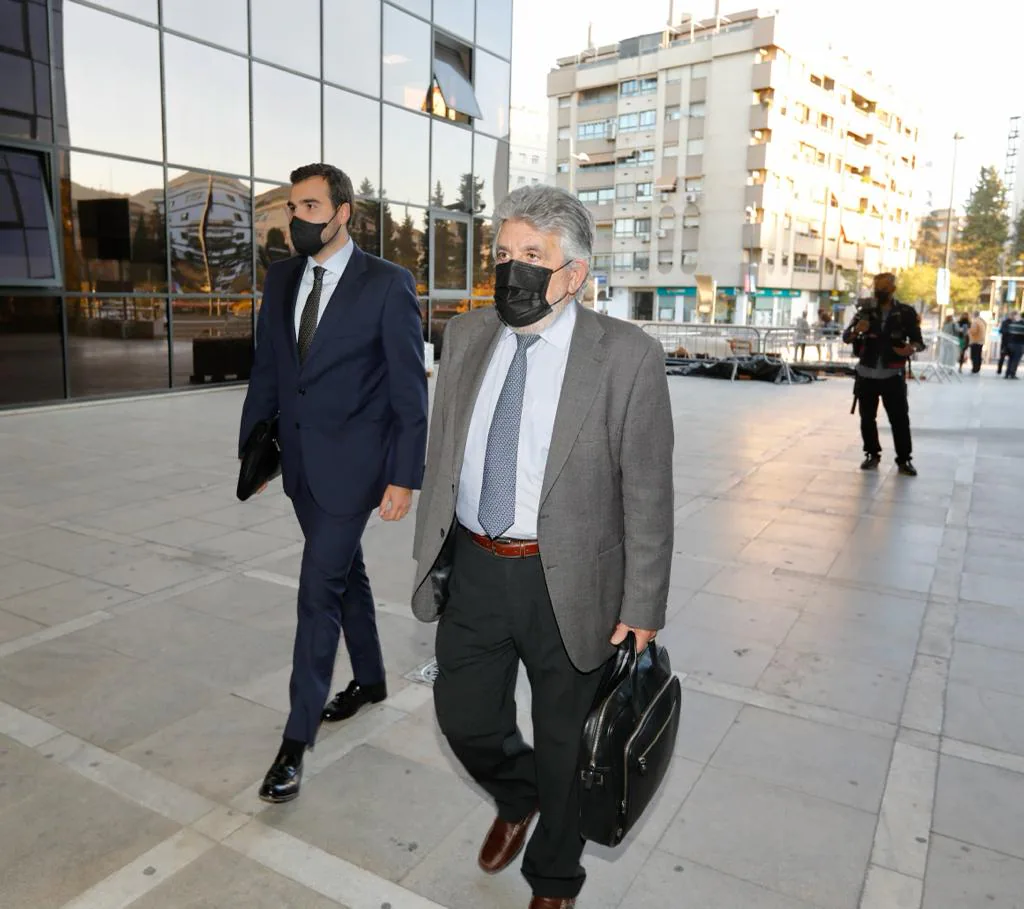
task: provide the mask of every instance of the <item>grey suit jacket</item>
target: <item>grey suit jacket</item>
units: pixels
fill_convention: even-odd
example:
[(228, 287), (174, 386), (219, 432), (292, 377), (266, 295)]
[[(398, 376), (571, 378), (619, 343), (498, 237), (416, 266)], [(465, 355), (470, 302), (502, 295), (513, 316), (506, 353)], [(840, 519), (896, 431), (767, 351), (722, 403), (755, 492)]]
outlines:
[[(672, 473), (673, 423), (662, 346), (631, 324), (580, 307), (573, 335), (542, 486), (538, 531), (541, 557), (554, 611), (566, 651), (574, 665), (583, 673), (598, 668), (614, 652), (609, 640), (617, 622), (655, 631), (664, 625), (673, 547), (674, 497)], [(417, 508), (414, 556), (417, 562), (413, 596), (413, 612), (422, 621), (435, 621), (439, 614), (429, 576), (447, 538), (454, 530), (457, 494), (471, 417), (487, 366), (503, 328), (493, 308), (470, 311), (452, 320), (446, 328), (429, 434), (425, 479)]]

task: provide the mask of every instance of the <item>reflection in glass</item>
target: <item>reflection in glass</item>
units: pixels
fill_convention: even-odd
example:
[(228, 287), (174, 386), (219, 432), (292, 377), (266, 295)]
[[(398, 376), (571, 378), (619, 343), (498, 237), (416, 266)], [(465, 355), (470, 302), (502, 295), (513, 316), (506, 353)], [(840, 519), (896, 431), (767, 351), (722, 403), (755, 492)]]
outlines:
[(174, 360), (172, 381), (175, 387), (248, 380), (252, 360), (253, 300), (249, 299), (227, 301), (214, 298), (204, 299), (172, 300), (172, 339)]
[(476, 96), (482, 111), (482, 118), (475, 123), (477, 129), (494, 136), (507, 137), (509, 130), (509, 114), (510, 70), (509, 64), (490, 54), (481, 51), (476, 54), (474, 84)]
[(497, 203), (503, 199), (508, 192), (509, 154), (508, 144), (477, 133), (474, 142), (474, 174), (476, 182), (476, 213), (493, 213)]
[(97, 5), (141, 19), (156, 23), (158, 18), (157, 13), (157, 0), (93, 0)]
[[(155, 160), (162, 160), (162, 137), (158, 31), (72, 2), (63, 5), (63, 77), (59, 82), (65, 90), (71, 143), (77, 146)], [(204, 86), (210, 75), (203, 71), (195, 79)], [(115, 61), (123, 77), (112, 73), (110, 61)], [(204, 91), (191, 95), (191, 103), (203, 97)]]
[(252, 265), (252, 222), (250, 212), (250, 186), (248, 181), (205, 173), (172, 171), (167, 188), (168, 202), (168, 222), (171, 250), (172, 290), (179, 293), (241, 294), (250, 293), (253, 286)]
[(73, 152), (62, 176), (61, 187), (64, 216), (65, 281), (68, 291), (92, 292), (165, 291), (167, 287), (166, 245), (164, 211), (163, 172), (162, 167)]
[(380, 232), (381, 206), (377, 201), (361, 200), (356, 202), (353, 216), (349, 224), (349, 231), (352, 238), (359, 247), (366, 252), (379, 256), (381, 243)]
[(394, 0), (395, 5), (405, 8), (414, 13), (429, 20), (431, 13), (431, 0)]
[(424, 116), (383, 105), (383, 135), (394, 138), (383, 145), (382, 193), (397, 201), (426, 205), (429, 193), (429, 157), (425, 150), (429, 147), (429, 134), (430, 120)]
[(432, 146), (431, 203), (432, 207), (471, 212), (478, 200), (474, 199), (472, 169), (472, 134), (469, 130), (435, 120), (432, 124)]
[(168, 350), (166, 297), (126, 297), (116, 299), (106, 297), (67, 300), (67, 323), (68, 377), (71, 397), (106, 395), (122, 392), (166, 388), (168, 384)]
[(289, 0), (285, 8), (278, 0), (251, 0), (252, 18), (252, 47), (254, 56), (316, 77), (320, 77), (320, 0)]
[(49, 141), (53, 140), (46, 6), (42, 4), (25, 0), (8, 0), (0, 19), (0, 133), (12, 137)]
[(319, 161), (321, 156), (320, 137), (320, 86), (318, 82), (260, 64), (253, 64), (253, 87), (254, 173), (261, 178), (285, 181), (296, 167)]
[(324, 4), (324, 55), (325, 79), (336, 84), (375, 96), (379, 96), (380, 80), (380, 58), (381, 37), (380, 0), (333, 0)]
[(494, 237), (493, 222), (488, 218), (477, 218), (473, 220), (473, 280), (472, 293), (474, 297), (493, 298), (495, 283), (493, 247)]
[(432, 299), (429, 303), (429, 318), (428, 335), (426, 339), (434, 345), (435, 358), (439, 358), (443, 345), (445, 328), (452, 318), (471, 309), (471, 301), (466, 299), (458, 300), (442, 299), (444, 300)]
[(477, 6), (476, 37), (477, 44), (507, 58), (511, 57), (512, 33), (512, 0), (476, 0)]
[(0, 148), (0, 283), (45, 282), (52, 284), (59, 283), (55, 251), (55, 231), (43, 159), (37, 154)]
[(324, 138), (325, 160), (344, 170), (350, 177), (357, 195), (378, 196), (380, 186), (380, 103), (325, 85), (324, 92)]
[(245, 59), (167, 34), (164, 39), (166, 80), (168, 160), (177, 164), (244, 175), (250, 174), (249, 135), (249, 88), (248, 65)]
[(61, 334), (60, 304), (57, 298), (45, 298), (0, 296), (0, 405), (6, 405), (60, 399), (64, 396), (63, 361)]
[(163, 5), (163, 23), (165, 27), (218, 44), (243, 53), (248, 52), (247, 0), (173, 0)]
[(418, 295), (426, 295), (428, 287), (427, 253), (425, 239), (425, 229), (428, 223), (428, 215), (425, 209), (391, 203), (385, 200), (382, 205), (382, 225), (383, 257), (409, 270), (415, 278)]
[(383, 86), (382, 97), (387, 101), (415, 110), (423, 110), (431, 82), (431, 30), (428, 23), (418, 20), (386, 4), (384, 8), (382, 53), (383, 69)]
[(474, 36), (474, 10), (475, 0), (434, 0), (434, 21), (435, 25), (463, 38), (472, 43)]
[(433, 270), (433, 291), (453, 291), (468, 292), (467, 256), (469, 239), (469, 224), (465, 221), (435, 216), (433, 218), (433, 229), (431, 235)]
[(262, 291), (267, 270), (274, 262), (286, 259), (295, 254), (290, 242), (289, 225), (289, 213), (286, 207), (291, 186), (281, 186), (266, 184), (255, 184), (255, 231), (257, 248), (256, 277), (257, 291)]

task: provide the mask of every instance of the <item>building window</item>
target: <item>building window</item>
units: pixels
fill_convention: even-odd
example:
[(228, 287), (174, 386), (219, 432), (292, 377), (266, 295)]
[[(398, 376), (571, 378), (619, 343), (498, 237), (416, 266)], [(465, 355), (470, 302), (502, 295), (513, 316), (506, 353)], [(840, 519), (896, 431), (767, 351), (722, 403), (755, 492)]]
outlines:
[(686, 179), (684, 187), (686, 192), (702, 192), (703, 188), (703, 177), (693, 177)]
[(598, 120), (596, 121), (588, 121), (578, 124), (577, 131), (577, 139), (581, 141), (606, 138), (609, 132), (610, 120)]
[(519, 175), (517, 178), (517, 185), (525, 185), (526, 179), (525, 175)]
[(683, 67), (673, 67), (667, 69), (665, 72), (666, 80), (667, 84), (673, 84), (682, 82)]
[(683, 220), (683, 228), (686, 229), (699, 228), (700, 224), (699, 215), (684, 215)]
[[(560, 141), (568, 141), (571, 137), (571, 127), (559, 127), (557, 135), (557, 139)], [(525, 153), (521, 156), (525, 158)]]
[(564, 174), (569, 172), (569, 163), (565, 161), (557, 162), (556, 168), (556, 172), (560, 174)]
[(606, 272), (611, 268), (612, 256), (608, 254), (595, 254), (592, 259), (592, 269), (595, 271), (601, 271)]
[(656, 111), (651, 110), (637, 113), (620, 114), (618, 121), (618, 127), (620, 132), (631, 132), (643, 129), (652, 129), (656, 124)]
[(632, 270), (634, 258), (632, 252), (626, 253), (615, 253), (613, 257), (613, 267), (615, 271), (627, 271)]
[(634, 262), (633, 267), (635, 271), (648, 271), (650, 268), (650, 254), (647, 252), (636, 252), (634, 255)]
[(652, 218), (639, 218), (635, 220), (635, 236), (650, 238), (652, 222)]
[(653, 149), (644, 149), (639, 151), (639, 163), (653, 163), (655, 159), (655, 154)]
[(789, 268), (789, 253), (783, 253), (782, 256), (782, 261), (781, 263), (784, 270)]
[(616, 185), (616, 199), (623, 201), (627, 201), (632, 200), (635, 196), (636, 184), (632, 183), (621, 183)]
[(689, 107), (689, 117), (695, 119), (703, 119), (706, 115), (706, 106), (705, 102), (692, 102)]
[(679, 153), (679, 147), (677, 143), (672, 143), (664, 145), (663, 153), (664, 157), (668, 158), (673, 157), (678, 157)]
[(764, 259), (765, 263), (768, 267), (774, 267), (776, 259), (774, 251), (766, 251), (764, 255)]
[(693, 64), (691, 67), (691, 79), (707, 78), (709, 76), (710, 64), (706, 62)]
[(690, 156), (702, 155), (704, 152), (704, 139), (689, 139), (687, 143), (687, 155)]
[(583, 190), (578, 193), (578, 197), (581, 202), (592, 204), (603, 204), (613, 202), (615, 190), (611, 187), (588, 190)]
[(48, 170), (44, 156), (35, 153), (0, 147), (0, 285), (30, 285), (45, 286), (59, 283), (56, 231), (48, 188)]
[(646, 78), (628, 80), (620, 84), (620, 96), (630, 96), (654, 93), (657, 89), (657, 77), (644, 77)]
[(679, 105), (666, 106), (665, 114), (666, 120), (670, 122), (680, 120), (682, 116), (681, 109)]
[(635, 220), (631, 218), (625, 218), (621, 219), (616, 219), (614, 223), (614, 232), (616, 237), (621, 237), (632, 236), (635, 231)]
[(532, 155), (530, 160), (532, 165), (538, 165), (539, 163), (539, 156), (537, 155)]
[(612, 85), (586, 90), (580, 93), (579, 97), (578, 106), (582, 107), (610, 103), (614, 103), (617, 99), (616, 87)]
[(638, 202), (649, 201), (653, 200), (653, 183), (647, 182), (649, 183), (639, 183), (636, 187), (636, 199)]
[(674, 263), (674, 255), (672, 250), (659, 250), (658, 255), (658, 266), (672, 266)]
[(567, 109), (571, 107), (572, 96), (568, 95), (566, 96), (560, 96), (558, 99), (558, 107), (561, 109)]
[(435, 32), (433, 67), (433, 80), (430, 91), (428, 110), (436, 116), (454, 121), (468, 124), (482, 116), (470, 75), (473, 71), (473, 52), (469, 47), (453, 39)]
[(674, 229), (675, 220), (674, 217), (661, 217), (659, 220), (659, 230), (670, 230)]
[(681, 258), (681, 266), (685, 269), (692, 270), (697, 267), (697, 250), (683, 250)]

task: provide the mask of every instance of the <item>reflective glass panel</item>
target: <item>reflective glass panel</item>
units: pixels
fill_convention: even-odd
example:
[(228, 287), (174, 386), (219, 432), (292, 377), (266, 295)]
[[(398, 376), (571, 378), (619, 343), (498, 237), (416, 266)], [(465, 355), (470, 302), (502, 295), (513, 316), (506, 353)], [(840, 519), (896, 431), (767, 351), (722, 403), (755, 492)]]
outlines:
[(431, 13), (431, 0), (391, 0), (395, 5), (402, 7), (429, 20)]
[(435, 357), (439, 358), (443, 345), (445, 328), (450, 320), (454, 317), (469, 310), (472, 304), (470, 300), (431, 299), (429, 305), (429, 314), (428, 339), (434, 346)]
[(13, 137), (51, 141), (53, 137), (51, 103), (46, 5), (28, 0), (7, 0), (0, 7), (0, 134)]
[(277, 0), (250, 0), (252, 13), (252, 40), (253, 56), (316, 77), (320, 77), (320, 0), (289, 0), (285, 7)]
[(475, 94), (482, 111), (482, 118), (474, 122), (477, 130), (503, 138), (508, 136), (509, 128), (509, 115), (510, 69), (509, 64), (486, 52), (477, 52), (474, 63), (475, 74), (474, 81)]
[(495, 278), (494, 271), (493, 243), (494, 239), (493, 222), (488, 218), (475, 218), (473, 225), (473, 251), (472, 262), (473, 266), (472, 293), (474, 297), (483, 297), (493, 299)]
[(469, 224), (465, 221), (435, 216), (433, 220), (433, 230), (431, 234), (431, 249), (433, 265), (433, 287), (435, 291), (460, 291), (464, 293), (468, 291), (467, 255), (469, 240)]
[(383, 105), (383, 136), (396, 137), (399, 141), (386, 141), (383, 146), (383, 160), (382, 193), (397, 201), (425, 205), (428, 199), (429, 185), (429, 132), (430, 120), (424, 116)]
[(376, 196), (380, 189), (380, 103), (346, 91), (324, 86), (324, 125), (325, 159), (349, 174), (357, 195)]
[(58, 283), (55, 256), (55, 228), (50, 199), (47, 174), (41, 156), (27, 152), (0, 148), (0, 283), (40, 282)]
[(476, 43), (506, 58), (511, 57), (512, 35), (512, 0), (477, 0)]
[(324, 5), (324, 56), (325, 78), (330, 82), (379, 97), (380, 77), (381, 19), (380, 0), (332, 0)]
[[(69, 1), (63, 8), (63, 77), (71, 144), (81, 147), (162, 161), (162, 138), (158, 31)], [(125, 74), (122, 79), (111, 70), (111, 61), (116, 61), (118, 70)], [(199, 81), (206, 81), (210, 74), (202, 72)], [(201, 91), (193, 99), (204, 97)]]
[(68, 376), (71, 397), (106, 395), (129, 391), (150, 390), (168, 387), (168, 341), (165, 297), (140, 297), (126, 296), (119, 298), (101, 297), (69, 299), (67, 305)]
[(158, 292), (167, 290), (166, 242), (164, 212), (163, 171), (161, 167), (73, 152), (62, 176), (61, 188), (65, 218), (65, 280), (68, 291), (109, 293), (118, 292)]
[(477, 213), (482, 212), (486, 214), (493, 213), (497, 204), (506, 196), (509, 190), (509, 145), (478, 133), (475, 137), (474, 152), (474, 174), (476, 179), (477, 197)]
[(472, 43), (474, 36), (474, 12), (475, 0), (434, 0), (434, 22), (436, 26), (461, 37)]
[(248, 23), (247, 0), (173, 0), (163, 4), (163, 22), (164, 26), (226, 47), (244, 53), (248, 52)]
[(380, 255), (381, 240), (380, 235), (381, 206), (378, 202), (370, 200), (361, 200), (356, 202), (353, 216), (349, 224), (349, 230), (353, 240), (361, 249), (374, 255)]
[(194, 171), (171, 171), (167, 189), (168, 199), (168, 223), (171, 248), (172, 290), (179, 293), (240, 294), (250, 292), (253, 286), (252, 265), (252, 221), (250, 211), (250, 185), (248, 181)]
[[(153, 23), (157, 23), (157, 0), (94, 0), (95, 4), (119, 12), (124, 13)], [(65, 7), (71, 4), (65, 3)]]
[(418, 20), (390, 6), (385, 4), (382, 52), (383, 70), (383, 99), (414, 110), (423, 109), (431, 81), (431, 31), (428, 23)]
[(177, 164), (244, 175), (250, 174), (249, 137), (249, 90), (248, 65), (245, 59), (167, 34), (165, 43), (168, 160)]
[(289, 214), (286, 206), (290, 191), (290, 185), (283, 186), (257, 183), (255, 187), (255, 231), (257, 250), (256, 273), (257, 290), (262, 291), (266, 272), (270, 265), (277, 261), (286, 259), (295, 254), (290, 242), (289, 223)]
[(429, 223), (428, 213), (425, 209), (396, 204), (385, 201), (382, 206), (382, 234), (384, 258), (409, 270), (415, 277), (418, 295), (426, 295), (428, 288), (428, 281), (425, 233)]
[(64, 397), (60, 307), (59, 299), (54, 298), (23, 298), (0, 295), (0, 405), (6, 405), (60, 399)]
[(212, 298), (172, 299), (173, 386), (217, 384), (248, 379), (252, 361), (253, 299), (228, 300)]
[(320, 133), (320, 86), (318, 82), (260, 64), (253, 64), (253, 86), (254, 172), (260, 178), (284, 182), (296, 167), (319, 161), (321, 156)]
[(431, 206), (469, 212), (479, 205), (479, 200), (475, 198), (472, 172), (472, 132), (468, 129), (446, 124), (436, 120), (432, 124), (432, 147)]

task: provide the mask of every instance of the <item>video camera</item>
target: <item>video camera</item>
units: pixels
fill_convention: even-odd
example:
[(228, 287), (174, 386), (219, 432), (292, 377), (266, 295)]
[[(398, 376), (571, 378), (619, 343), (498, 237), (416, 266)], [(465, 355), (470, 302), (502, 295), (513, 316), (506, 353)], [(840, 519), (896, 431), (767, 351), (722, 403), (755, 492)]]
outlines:
[(859, 297), (856, 303), (856, 315), (860, 318), (869, 318), (877, 314), (879, 309), (879, 304), (875, 296)]

